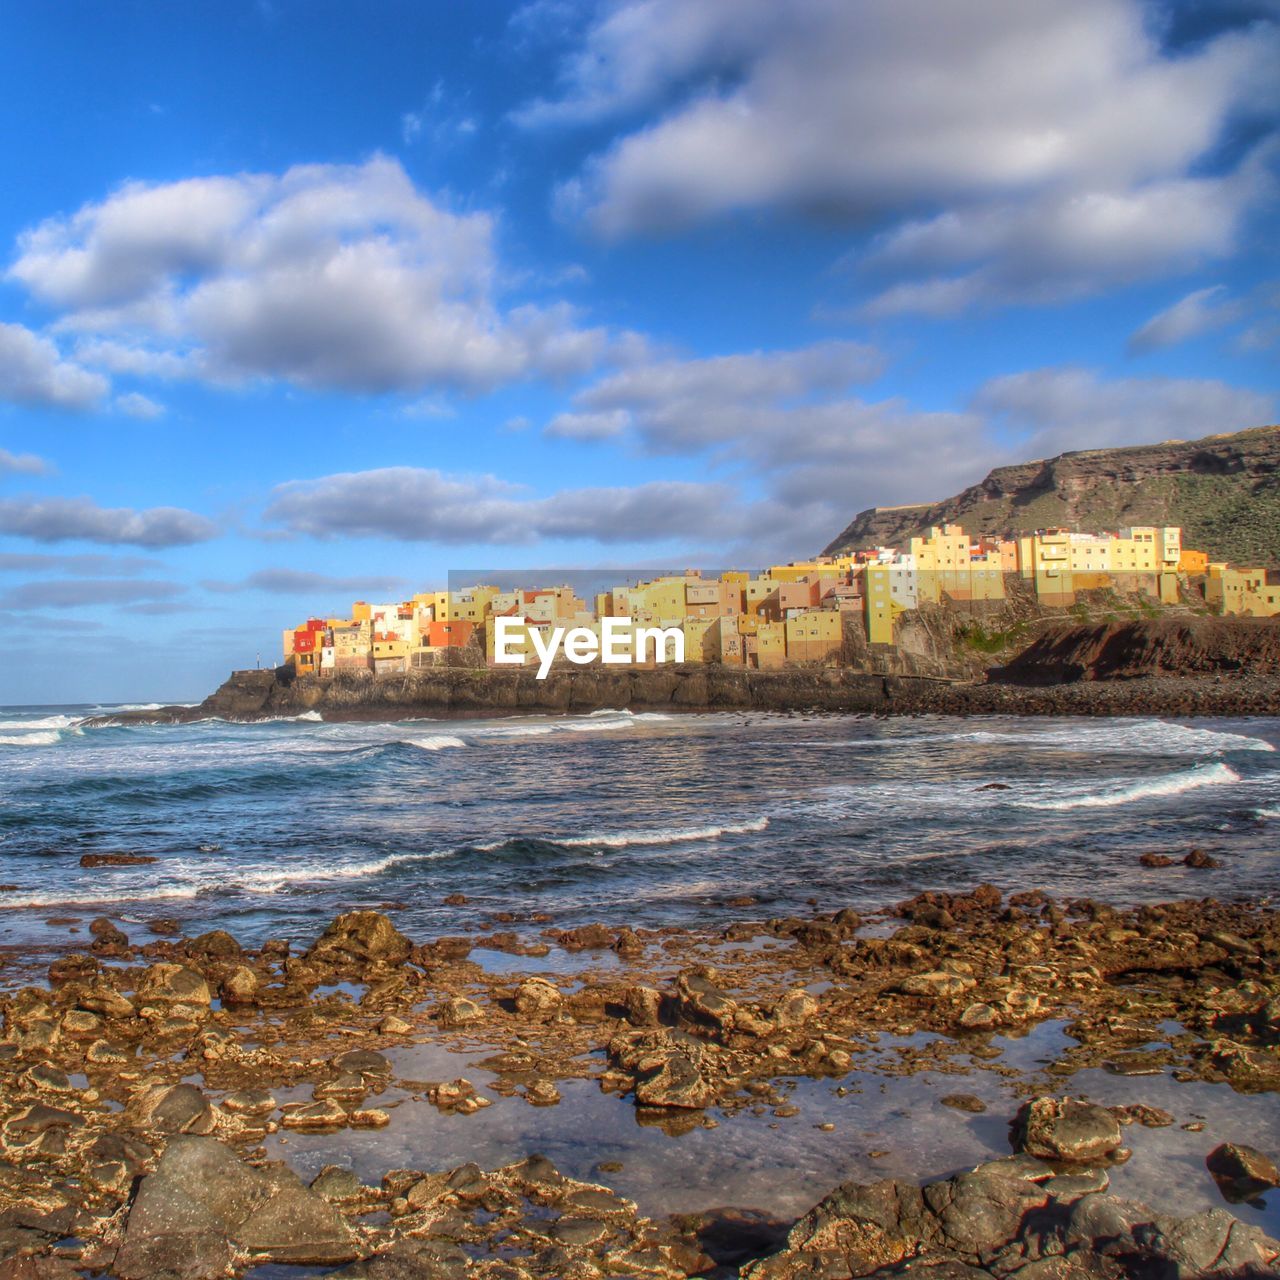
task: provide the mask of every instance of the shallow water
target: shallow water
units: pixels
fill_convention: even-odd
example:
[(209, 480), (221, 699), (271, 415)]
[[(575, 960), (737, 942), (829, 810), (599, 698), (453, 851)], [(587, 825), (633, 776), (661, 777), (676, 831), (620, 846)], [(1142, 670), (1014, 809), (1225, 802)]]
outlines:
[[(250, 942), (272, 935), (311, 937), (340, 909), (387, 905), (403, 929), (419, 936), (465, 928), (487, 913), (547, 911), (561, 924), (603, 919), (649, 925), (727, 921), (745, 914), (731, 899), (750, 894), (761, 913), (780, 914), (807, 904), (880, 906), (926, 887), (963, 887), (988, 879), (1010, 890), (1034, 886), (1128, 902), (1183, 895), (1271, 896), (1280, 886), (1280, 720), (1195, 721), (925, 717), (899, 720), (754, 714), (670, 716), (609, 712), (573, 717), (386, 724), (327, 724), (315, 718), (245, 725), (210, 720), (187, 726), (80, 728), (88, 708), (0, 710), (0, 882), (0, 942), (65, 941), (71, 926), (42, 921), (111, 913), (142, 938), (146, 920), (177, 916), (189, 930), (224, 926)], [(1195, 845), (1222, 855), (1221, 871), (1141, 870), (1136, 857), (1150, 849), (1181, 855)], [(124, 852), (156, 857), (151, 866), (81, 869), (82, 854)], [(456, 891), (470, 899), (464, 907), (442, 905)]]
[[(869, 1182), (888, 1177), (934, 1180), (1009, 1153), (1008, 1124), (1024, 1097), (1016, 1089), (1018, 1078), (1037, 1077), (1044, 1091), (1086, 1096), (1104, 1105), (1143, 1103), (1171, 1111), (1176, 1123), (1160, 1130), (1127, 1125), (1122, 1132), (1133, 1158), (1110, 1169), (1112, 1192), (1182, 1215), (1220, 1206), (1280, 1236), (1280, 1192), (1262, 1210), (1250, 1205), (1226, 1206), (1204, 1165), (1204, 1157), (1222, 1141), (1246, 1142), (1272, 1152), (1280, 1148), (1280, 1110), (1270, 1097), (1243, 1098), (1224, 1085), (1176, 1082), (1168, 1075), (1133, 1077), (1090, 1068), (1063, 1080), (1038, 1075), (1071, 1044), (1063, 1023), (1053, 1021), (1020, 1038), (993, 1038), (1001, 1056), (985, 1063), (959, 1053), (960, 1074), (938, 1069), (885, 1077), (866, 1067), (896, 1061), (895, 1045), (921, 1044), (882, 1036), (879, 1048), (842, 1080), (795, 1078), (782, 1087), (800, 1114), (778, 1119), (768, 1107), (729, 1114), (712, 1109), (715, 1125), (675, 1136), (639, 1122), (631, 1099), (602, 1093), (594, 1080), (559, 1081), (562, 1103), (540, 1108), (486, 1089), (494, 1077), (478, 1063), (486, 1056), (423, 1046), (390, 1052), (398, 1075), (430, 1080), (466, 1077), (494, 1102), (472, 1116), (445, 1115), (392, 1089), (370, 1105), (393, 1103), (391, 1125), (381, 1131), (275, 1135), (267, 1149), (309, 1179), (327, 1163), (345, 1164), (373, 1184), (390, 1168), (446, 1169), (471, 1160), (491, 1168), (539, 1151), (572, 1177), (603, 1183), (635, 1201), (647, 1216), (724, 1207), (751, 1208), (786, 1220), (797, 1217), (842, 1180)], [(972, 1094), (987, 1103), (988, 1112), (974, 1115), (939, 1103), (953, 1093)], [(621, 1161), (621, 1171), (601, 1172), (600, 1162)], [(1181, 1124), (1203, 1121), (1203, 1132), (1187, 1132)], [(992, 1068), (1014, 1068), (1017, 1079)]]

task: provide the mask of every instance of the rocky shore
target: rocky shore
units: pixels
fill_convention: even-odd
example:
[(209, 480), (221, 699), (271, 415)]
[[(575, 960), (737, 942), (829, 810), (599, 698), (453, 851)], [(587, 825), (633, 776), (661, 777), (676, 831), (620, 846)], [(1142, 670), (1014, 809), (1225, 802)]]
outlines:
[[(116, 920), (68, 921), (88, 942), (34, 974), (22, 957), (6, 956), (0, 1072), (0, 1278), (12, 1280), (113, 1276), (126, 1280), (202, 1280), (275, 1264), (299, 1269), (260, 1274), (356, 1278), (742, 1275), (762, 1280), (881, 1275), (976, 1280), (1276, 1275), (1280, 1246), (1226, 1206), (1263, 1196), (1280, 1178), (1268, 1154), (1247, 1145), (1280, 1084), (1280, 914), (1266, 904), (1186, 901), (1128, 909), (981, 886), (964, 894), (924, 893), (871, 916), (833, 905), (798, 918), (746, 919), (724, 930), (642, 930), (602, 924), (560, 930), (548, 919), (477, 916), (461, 935), (411, 940), (379, 911), (348, 912), (308, 943), (278, 938), (250, 951), (224, 931), (183, 938), (171, 921), (153, 920), (132, 939)], [(958, 1086), (939, 1105), (967, 1113), (987, 1106), (962, 1088), (966, 1074), (1002, 1067), (996, 1042), (1059, 1021), (1070, 1043), (1045, 1070), (1014, 1078), (1005, 1153), (965, 1172), (920, 1169), (925, 1178), (846, 1181), (791, 1223), (740, 1208), (652, 1217), (610, 1185), (611, 1162), (601, 1160), (592, 1179), (568, 1176), (533, 1150), (512, 1150), (504, 1162), (382, 1167), (371, 1182), (336, 1162), (305, 1180), (279, 1158), (305, 1137), (394, 1130), (415, 1105), (476, 1125), (493, 1104), (556, 1108), (569, 1088), (591, 1087), (673, 1136), (767, 1113), (777, 1125), (777, 1179), (789, 1177), (790, 1084), (811, 1079), (839, 1092), (928, 1072), (954, 1073)], [(1162, 1078), (1232, 1090), (1239, 1128), (1228, 1142), (1204, 1140), (1201, 1172), (1221, 1189), (1222, 1207), (1179, 1218), (1109, 1192), (1143, 1127), (1203, 1131), (1203, 1123), (1149, 1103), (1103, 1106), (1073, 1086), (1073, 1076), (1101, 1067), (1125, 1079)], [(425, 1046), (472, 1055), (475, 1077), (417, 1079), (405, 1064)]]
[(1185, 675), (1165, 673), (1120, 680), (1018, 683), (1004, 680), (959, 681), (907, 676), (881, 676), (831, 667), (759, 672), (686, 665), (656, 670), (554, 672), (543, 682), (529, 672), (446, 670), (415, 675), (296, 681), (287, 670), (236, 672), (202, 704), (120, 712), (91, 719), (89, 725), (190, 723), (212, 717), (248, 721), (313, 714), (331, 722), (466, 718), (523, 714), (579, 714), (608, 709), (662, 712), (793, 711), (880, 715), (1193, 716), (1280, 715), (1280, 673), (1250, 668)]

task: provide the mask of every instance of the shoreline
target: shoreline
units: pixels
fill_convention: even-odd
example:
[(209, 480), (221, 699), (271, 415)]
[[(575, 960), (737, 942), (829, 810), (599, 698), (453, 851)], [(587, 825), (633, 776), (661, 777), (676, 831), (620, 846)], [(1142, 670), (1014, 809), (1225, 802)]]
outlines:
[(287, 680), (275, 672), (235, 672), (217, 692), (196, 706), (154, 708), (85, 718), (86, 727), (193, 723), (210, 718), (244, 723), (314, 714), (329, 722), (395, 722), (409, 719), (462, 720), (499, 716), (581, 714), (609, 710), (679, 714), (756, 711), (888, 716), (942, 715), (965, 716), (996, 715), (1107, 717), (1164, 716), (1182, 718), (1280, 715), (1280, 675), (1247, 671), (1189, 676), (1164, 675), (1045, 684), (946, 681), (931, 677), (871, 675), (834, 668), (777, 672), (726, 672), (686, 666), (662, 671), (554, 673), (543, 683), (526, 673), (453, 671), (416, 676), (308, 681)]
[[(1130, 1185), (1156, 1141), (1209, 1145), (1254, 1137), (1280, 1083), (1280, 912), (1260, 904), (1186, 900), (1130, 909), (982, 887), (963, 893), (925, 892), (871, 916), (830, 903), (808, 916), (742, 920), (721, 930), (580, 925), (477, 915), (475, 933), (412, 940), (375, 910), (343, 914), (305, 948), (274, 939), (248, 951), (224, 931), (136, 943), (106, 917), (91, 923), (87, 950), (57, 957), (44, 985), (6, 991), (0, 1065), (0, 1141), (28, 1172), (0, 1186), (0, 1208), (33, 1268), (14, 1275), (70, 1277), (85, 1268), (131, 1280), (239, 1274), (255, 1262), (306, 1263), (340, 1277), (580, 1275), (750, 1275), (766, 1280), (822, 1274), (868, 1274), (912, 1261), (968, 1266), (1030, 1247), (1017, 1224), (1030, 1206), (1057, 1223), (1084, 1265), (1096, 1244), (1079, 1215), (1116, 1212), (1108, 1183)], [(607, 1132), (577, 1134), (581, 1159), (566, 1173), (520, 1145), (518, 1116), (537, 1117), (541, 1133), (570, 1132), (591, 1106), (662, 1136), (660, 1186), (686, 1140), (725, 1159), (753, 1133), (787, 1216), (751, 1205), (670, 1215), (617, 1159)], [(957, 1177), (931, 1155), (868, 1151), (856, 1121), (885, 1082), (893, 1099), (936, 1077), (955, 1085), (922, 1101), (938, 1130), (980, 1118), (986, 1155), (977, 1173)], [(1221, 1209), (1184, 1220), (1176, 1239), (1215, 1239), (1223, 1256), (1271, 1267), (1274, 1245)], [(831, 1171), (897, 1170), (897, 1183), (862, 1175), (806, 1216), (794, 1150)], [(1061, 1117), (1058, 1099), (1105, 1072), (1132, 1101)], [(431, 1164), (412, 1136), (436, 1129), (495, 1157), (484, 1164)], [(215, 1227), (172, 1216), (173, 1195), (196, 1196), (211, 1178), (228, 1190)], [(1236, 1134), (1205, 1134), (1195, 1115), (1203, 1089), (1227, 1090)], [(1004, 1066), (1020, 1042), (1040, 1043), (1047, 1028), (1064, 1046), (1047, 1065)], [(282, 1213), (270, 1233), (250, 1219), (265, 1190)], [(1133, 1250), (1155, 1249), (1131, 1210)], [(301, 1167), (311, 1186), (272, 1163), (285, 1156)]]

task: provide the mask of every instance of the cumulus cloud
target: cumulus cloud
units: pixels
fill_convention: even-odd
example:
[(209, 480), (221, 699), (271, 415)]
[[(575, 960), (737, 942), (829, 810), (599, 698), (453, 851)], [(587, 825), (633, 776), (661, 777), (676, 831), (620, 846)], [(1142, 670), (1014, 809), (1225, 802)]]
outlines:
[(14, 587), (0, 595), (0, 607), (11, 609), (82, 607), (88, 605), (131, 605), (143, 602), (170, 601), (185, 593), (186, 588), (178, 582), (98, 579), (74, 580), (31, 581)]
[(990, 380), (975, 395), (972, 408), (988, 416), (997, 428), (1012, 435), (1031, 456), (1051, 456), (1063, 451), (1155, 442), (1170, 439), (1193, 439), (1217, 432), (1230, 432), (1275, 421), (1277, 397), (1206, 379), (1152, 378), (1103, 379), (1093, 370), (1075, 367), (1058, 367), (1018, 373)]
[[(975, 302), (1084, 291), (1232, 251), (1246, 215), (1272, 188), (1270, 143), (1278, 104), (1274, 68), (1280, 46), (1274, 22), (1242, 22), (1175, 51), (1162, 47), (1141, 0), (1021, 0), (976, 0), (959, 6), (931, 0), (793, 0), (631, 0), (605, 8), (561, 66), (558, 97), (530, 105), (519, 117), (528, 127), (593, 119), (657, 103), (664, 115), (622, 136), (561, 189), (557, 202), (608, 236), (679, 226), (743, 210), (785, 209), (891, 228), (876, 265), (895, 268), (917, 287), (882, 291), (879, 313), (954, 310)], [(1234, 170), (1212, 163), (1216, 149), (1242, 122), (1263, 140)], [(930, 260), (967, 267), (957, 275), (915, 280)]]
[(293, 533), (319, 537), (364, 536), (446, 544), (526, 545), (549, 539), (587, 540), (602, 543), (669, 541), (675, 539), (735, 537), (742, 533), (742, 514), (728, 485), (661, 480), (632, 486), (571, 489), (540, 498), (494, 476), (453, 476), (428, 468), (393, 467), (290, 482), (277, 488), (264, 516)]
[(83, 411), (97, 406), (108, 392), (108, 382), (103, 376), (63, 357), (53, 342), (18, 324), (0, 323), (0, 400), (27, 406)]
[(347, 592), (385, 596), (394, 594), (405, 586), (405, 579), (389, 576), (367, 576), (343, 577), (286, 568), (276, 568), (257, 571), (236, 582), (212, 580), (201, 582), (206, 589), (219, 593), (232, 593), (250, 591), (281, 595), (314, 595), (326, 592)]
[(17, 454), (0, 448), (0, 475), (12, 474), (23, 475), (49, 475), (53, 469), (48, 461), (34, 454)]
[(610, 340), (603, 331), (581, 328), (568, 306), (502, 308), (497, 297), (502, 280), (490, 215), (449, 211), (417, 190), (398, 162), (380, 155), (361, 165), (303, 165), (279, 174), (238, 174), (158, 184), (132, 183), (66, 217), (54, 217), (22, 234), (8, 277), (59, 313), (58, 329), (79, 335), (78, 358), (116, 372), (233, 381), (255, 378), (281, 379), (307, 387), (367, 392), (484, 388), (531, 374), (565, 375), (593, 366)]
[(217, 528), (210, 520), (191, 511), (172, 507), (161, 507), (139, 510), (128, 508), (102, 508), (87, 498), (14, 498), (0, 501), (0, 533), (29, 538), (37, 542), (86, 541), (101, 544), (161, 548), (188, 545), (209, 540), (217, 534)]

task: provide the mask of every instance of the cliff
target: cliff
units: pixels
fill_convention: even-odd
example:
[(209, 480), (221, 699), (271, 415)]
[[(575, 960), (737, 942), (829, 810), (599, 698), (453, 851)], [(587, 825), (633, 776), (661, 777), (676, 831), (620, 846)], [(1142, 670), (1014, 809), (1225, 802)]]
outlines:
[(972, 534), (1020, 533), (1055, 526), (1101, 531), (1135, 524), (1178, 525), (1184, 529), (1184, 545), (1207, 551), (1215, 559), (1280, 564), (1280, 427), (1269, 426), (1192, 441), (1065, 453), (1055, 458), (999, 468), (959, 495), (933, 504), (864, 510), (825, 550), (829, 554), (876, 545), (902, 546), (934, 525), (957, 522)]

